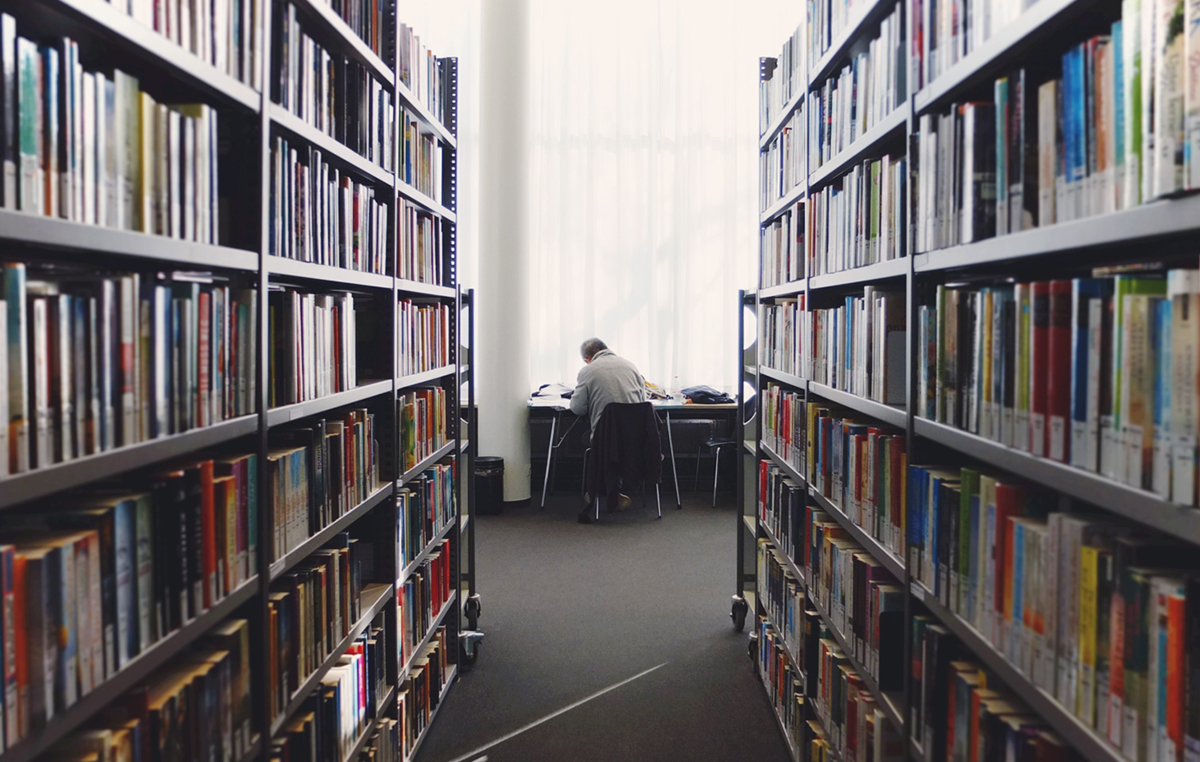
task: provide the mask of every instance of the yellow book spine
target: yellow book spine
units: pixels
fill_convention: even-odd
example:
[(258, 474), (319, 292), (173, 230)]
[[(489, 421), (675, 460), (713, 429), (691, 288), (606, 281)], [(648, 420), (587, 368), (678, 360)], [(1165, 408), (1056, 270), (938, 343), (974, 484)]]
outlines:
[(1099, 553), (1098, 548), (1083, 546), (1080, 550), (1080, 562), (1079, 645), (1080, 663), (1078, 672), (1075, 711), (1077, 716), (1088, 725), (1093, 725), (1095, 706), (1095, 675), (1097, 628), (1098, 561)]

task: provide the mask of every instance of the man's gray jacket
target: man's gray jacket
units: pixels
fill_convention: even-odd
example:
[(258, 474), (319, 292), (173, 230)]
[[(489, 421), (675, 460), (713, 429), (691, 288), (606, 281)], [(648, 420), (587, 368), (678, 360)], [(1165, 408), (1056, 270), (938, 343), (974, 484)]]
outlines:
[(645, 401), (645, 382), (634, 364), (606, 349), (599, 352), (579, 371), (576, 388), (571, 398), (570, 411), (579, 416), (589, 415), (591, 431), (595, 431), (602, 411), (610, 403), (636, 403)]

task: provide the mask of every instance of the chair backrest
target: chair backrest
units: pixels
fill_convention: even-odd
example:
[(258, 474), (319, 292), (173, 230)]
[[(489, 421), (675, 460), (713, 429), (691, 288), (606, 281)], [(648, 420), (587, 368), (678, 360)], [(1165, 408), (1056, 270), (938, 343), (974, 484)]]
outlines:
[(591, 472), (599, 479), (616, 467), (624, 475), (656, 482), (661, 478), (662, 449), (658, 429), (658, 420), (652, 404), (648, 402), (634, 403), (611, 403), (604, 408), (592, 437), (592, 445), (597, 467)]

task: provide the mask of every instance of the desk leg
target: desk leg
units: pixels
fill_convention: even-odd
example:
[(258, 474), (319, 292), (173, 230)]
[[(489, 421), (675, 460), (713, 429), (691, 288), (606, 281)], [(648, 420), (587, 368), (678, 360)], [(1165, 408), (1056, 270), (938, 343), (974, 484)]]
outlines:
[(682, 509), (682, 504), (678, 482), (677, 464), (673, 442), (673, 435), (671, 425), (671, 417), (669, 408), (666, 412), (666, 425), (668, 436), (669, 445), (672, 462), (672, 468), (674, 483), (677, 499), (677, 509)]
[(548, 483), (550, 474), (552, 457), (554, 448), (554, 441), (559, 417), (559, 413), (556, 411), (552, 419), (552, 426), (549, 438), (549, 444), (547, 454), (547, 460), (544, 477), (543, 488), (543, 494), (541, 500), (541, 509), (544, 509), (548, 488)]

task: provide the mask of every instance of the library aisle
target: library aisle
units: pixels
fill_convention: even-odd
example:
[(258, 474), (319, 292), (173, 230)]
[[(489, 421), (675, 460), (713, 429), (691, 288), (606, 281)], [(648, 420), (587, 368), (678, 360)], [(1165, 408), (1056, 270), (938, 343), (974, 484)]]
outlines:
[[(653, 508), (635, 509), (591, 525), (577, 524), (578, 497), (550, 498), (544, 512), (533, 506), (495, 516), (478, 516), (477, 561), (480, 577), (487, 580), (481, 625), (488, 633), (478, 661), (449, 696), (414, 762), (474, 762), (485, 755), (489, 762), (568, 759), (580, 762), (635, 758), (641, 762), (687, 759), (784, 761), (789, 756), (747, 652), (746, 634), (735, 632), (725, 614), (735, 557), (729, 538), (734, 519), (732, 507), (711, 509), (702, 496), (686, 498), (683, 511), (664, 511), (663, 521), (653, 521)], [(482, 747), (651, 668), (648, 673), (493, 746)]]

